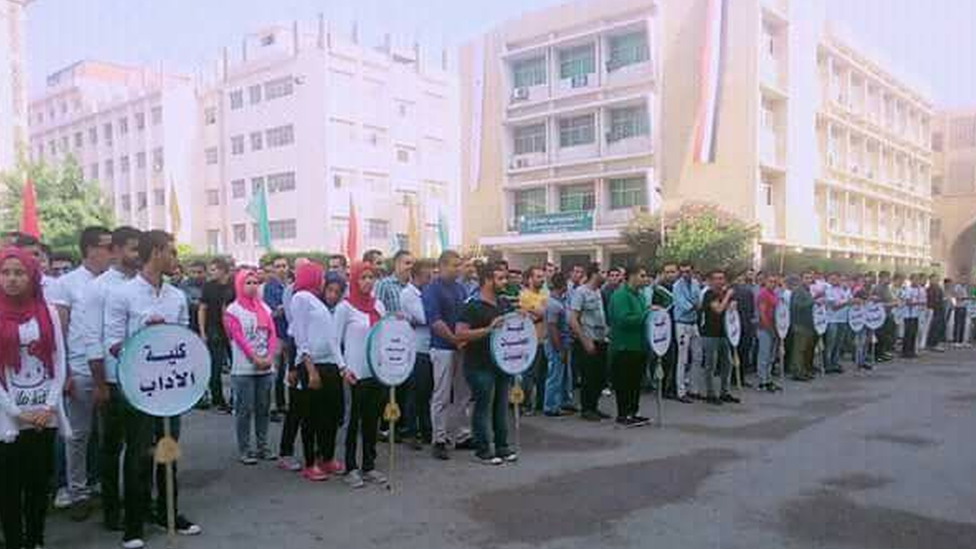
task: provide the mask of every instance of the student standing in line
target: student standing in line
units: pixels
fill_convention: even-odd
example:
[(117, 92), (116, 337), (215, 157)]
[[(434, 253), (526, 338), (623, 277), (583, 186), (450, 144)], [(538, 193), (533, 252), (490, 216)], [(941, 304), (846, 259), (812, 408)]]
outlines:
[(843, 372), (840, 362), (841, 351), (849, 328), (848, 322), (849, 316), (850, 295), (849, 290), (845, 288), (838, 273), (831, 273), (828, 277), (828, 286), (825, 293), (828, 321), (828, 329), (826, 333), (826, 358), (825, 371), (832, 374)]
[(401, 292), (400, 300), (401, 310), (405, 318), (413, 327), (416, 340), (417, 352), (414, 369), (416, 404), (416, 424), (408, 427), (416, 433), (413, 448), (419, 449), (420, 445), (432, 443), (432, 431), (430, 409), (431, 394), (433, 390), (433, 374), (430, 356), (430, 332), (422, 302), (422, 291), (430, 282), (435, 264), (426, 260), (419, 260), (412, 266), (410, 283)]
[(608, 329), (601, 289), (603, 278), (598, 265), (594, 263), (588, 267), (584, 284), (579, 287), (572, 297), (570, 304), (570, 326), (576, 336), (572, 352), (574, 367), (579, 370), (582, 378), (581, 395), (581, 418), (588, 421), (599, 421), (611, 417), (599, 410), (599, 402), (602, 390), (606, 384), (607, 338)]
[(199, 335), (207, 344), (211, 357), (210, 399), (212, 405), (222, 412), (230, 413), (231, 409), (227, 403), (223, 391), (222, 375), (224, 367), (228, 364), (230, 350), (229, 341), (223, 327), (223, 316), (226, 308), (234, 299), (229, 263), (223, 258), (216, 258), (210, 261), (209, 269), (211, 278), (204, 284), (200, 304), (198, 308), (198, 321)]
[[(535, 329), (538, 342), (537, 352), (534, 363), (522, 376), (522, 384), (525, 395), (525, 401), (522, 405), (524, 413), (528, 415), (543, 411), (548, 373), (548, 367), (544, 345), (546, 337), (546, 329), (545, 316), (546, 304), (550, 291), (546, 289), (547, 280), (545, 273), (541, 268), (533, 266), (527, 269), (525, 279), (526, 284), (519, 294), (519, 308), (532, 319)], [(551, 277), (547, 285), (551, 288)]]
[(903, 304), (903, 318), (902, 357), (910, 359), (918, 357), (916, 345), (919, 331), (919, 318), (921, 310), (924, 306), (923, 291), (919, 286), (919, 277), (913, 274), (910, 278), (910, 285), (901, 288), (899, 296)]
[(778, 280), (775, 275), (770, 274), (765, 277), (763, 285), (759, 291), (757, 302), (758, 318), (758, 372), (759, 384), (758, 389), (773, 392), (779, 389), (772, 381), (771, 373), (772, 365), (775, 359), (779, 341), (778, 335), (776, 331), (775, 312), (779, 301), (776, 292)]
[(547, 358), (547, 375), (545, 387), (544, 414), (549, 417), (559, 417), (572, 414), (569, 410), (564, 411), (563, 406), (568, 403), (563, 400), (566, 393), (566, 384), (573, 384), (567, 368), (571, 335), (568, 322), (567, 281), (561, 273), (555, 273), (550, 281), (549, 296), (546, 302), (545, 316), (544, 351)]
[(60, 432), (63, 437), (71, 437), (71, 432), (64, 409), (63, 392), (66, 376), (66, 350), (57, 311), (44, 300), (39, 264), (27, 252), (9, 247), (0, 251), (0, 519), (6, 546), (12, 548), (36, 548), (44, 546), (45, 524), (53, 465), (55, 436)]
[[(731, 355), (724, 317), (727, 310), (734, 307), (734, 291), (726, 286), (726, 276), (723, 271), (717, 270), (708, 274), (709, 288), (703, 295), (702, 301), (703, 319), (702, 328), (706, 394), (706, 399), (709, 404), (718, 405), (725, 403), (739, 403), (739, 399), (731, 394)], [(719, 377), (720, 393), (715, 394), (715, 377)]]
[[(258, 297), (259, 281), (257, 273), (250, 269), (241, 269), (234, 277), (236, 300), (228, 306), (224, 314), (225, 330), (232, 343), (231, 377), (236, 421), (236, 431), (239, 460), (246, 465), (254, 465), (260, 460), (274, 460), (278, 457), (269, 447), (267, 437), (270, 418), (271, 396), (275, 377), (274, 360), (277, 343), (277, 332), (271, 316), (271, 309)], [(250, 447), (250, 434), (253, 421), (256, 443), (256, 451)]]
[(648, 283), (647, 271), (639, 267), (630, 267), (625, 270), (625, 282), (612, 295), (610, 309), (610, 349), (612, 365), (613, 385), (617, 402), (617, 424), (627, 427), (646, 425), (650, 419), (638, 415), (640, 402), (641, 382), (647, 359), (647, 352), (644, 333), (644, 321), (649, 309), (641, 291)]

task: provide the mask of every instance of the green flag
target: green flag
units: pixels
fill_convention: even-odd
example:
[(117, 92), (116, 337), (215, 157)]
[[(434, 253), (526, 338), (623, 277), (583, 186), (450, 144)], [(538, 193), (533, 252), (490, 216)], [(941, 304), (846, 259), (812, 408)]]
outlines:
[(438, 210), (438, 235), (441, 252), (450, 249), (449, 234), (449, 229), (447, 220), (442, 210)]
[(247, 212), (257, 225), (256, 243), (263, 248), (271, 250), (271, 239), (268, 215), (267, 201), (265, 195), (263, 187), (255, 193), (247, 207)]

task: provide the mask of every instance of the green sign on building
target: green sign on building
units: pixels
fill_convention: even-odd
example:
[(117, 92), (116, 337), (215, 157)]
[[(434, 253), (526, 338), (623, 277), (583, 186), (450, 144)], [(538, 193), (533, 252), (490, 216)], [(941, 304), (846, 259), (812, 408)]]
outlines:
[(593, 229), (593, 210), (587, 210), (523, 216), (518, 218), (518, 230), (520, 234), (540, 234), (570, 232), (588, 231)]

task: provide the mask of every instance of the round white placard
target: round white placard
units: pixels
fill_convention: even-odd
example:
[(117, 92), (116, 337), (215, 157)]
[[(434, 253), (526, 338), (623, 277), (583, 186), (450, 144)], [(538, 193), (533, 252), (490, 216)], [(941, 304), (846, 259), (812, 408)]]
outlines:
[(775, 312), (775, 325), (777, 333), (781, 339), (785, 339), (787, 337), (791, 324), (791, 314), (789, 302), (781, 296), (778, 300)]
[(387, 317), (382, 319), (372, 327), (367, 335), (367, 363), (374, 376), (383, 384), (389, 386), (398, 386), (407, 381), (413, 371), (416, 355), (415, 332), (408, 322), (402, 319), (394, 317)]
[(826, 306), (819, 303), (814, 305), (813, 310), (813, 323), (815, 332), (819, 335), (825, 334), (828, 328), (828, 316)]
[(738, 311), (733, 309), (727, 309), (724, 315), (724, 320), (727, 337), (733, 347), (738, 347), (741, 337), (741, 326)]
[(667, 310), (653, 310), (647, 317), (645, 325), (646, 336), (650, 347), (657, 356), (662, 356), (666, 354), (670, 346), (672, 338), (672, 325), (670, 316)]
[(177, 416), (188, 411), (197, 403), (207, 390), (211, 371), (211, 357), (206, 345), (197, 334), (183, 326), (160, 324), (144, 328), (126, 340), (123, 346), (118, 366), (118, 379), (121, 390), (128, 403), (141, 412), (158, 417), (168, 417)]
[(849, 326), (854, 333), (858, 333), (865, 328), (866, 314), (866, 308), (861, 305), (852, 305), (849, 310)]
[(886, 312), (882, 303), (872, 302), (865, 307), (865, 326), (871, 330), (878, 330), (884, 325), (886, 317)]
[(492, 331), (490, 338), (490, 348), (495, 364), (504, 372), (511, 375), (518, 375), (529, 369), (533, 364), (538, 348), (538, 340), (532, 320), (528, 315), (520, 312), (513, 312), (503, 316), (502, 323)]

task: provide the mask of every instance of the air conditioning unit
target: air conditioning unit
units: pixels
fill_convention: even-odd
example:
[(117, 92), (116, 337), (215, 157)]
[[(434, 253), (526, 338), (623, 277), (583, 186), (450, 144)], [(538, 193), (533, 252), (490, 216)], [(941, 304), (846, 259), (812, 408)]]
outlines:
[(582, 74), (580, 75), (576, 75), (571, 78), (571, 88), (580, 88), (588, 86), (588, 74)]
[(529, 99), (529, 89), (526, 87), (517, 87), (513, 89), (512, 98), (513, 101), (523, 101)]

